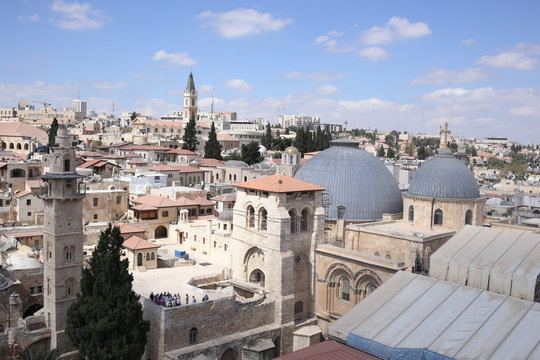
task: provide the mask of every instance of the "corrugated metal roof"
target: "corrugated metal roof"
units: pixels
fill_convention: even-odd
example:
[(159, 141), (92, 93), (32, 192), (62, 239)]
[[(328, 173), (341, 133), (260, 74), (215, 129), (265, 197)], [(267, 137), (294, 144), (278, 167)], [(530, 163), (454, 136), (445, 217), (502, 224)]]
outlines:
[(396, 182), (383, 163), (366, 151), (350, 146), (357, 143), (350, 139), (345, 139), (341, 141), (333, 141), (331, 147), (314, 156), (296, 172), (295, 177), (304, 181), (324, 187), (323, 200), (326, 211), (326, 219), (337, 220), (337, 207), (341, 205), (346, 207), (345, 219), (349, 221), (364, 221), (381, 220), (384, 213), (402, 213), (402, 197)]
[(479, 198), (479, 187), (473, 174), (462, 162), (450, 155), (437, 155), (424, 163), (415, 173), (411, 179), (408, 191), (409, 194), (418, 196), (440, 198)]
[(364, 351), (368, 351), (386, 359), (416, 359), (420, 358), (441, 359), (531, 359), (540, 344), (540, 332), (532, 330), (537, 328), (540, 323), (540, 304), (494, 293), (487, 291), (406, 272), (398, 272), (373, 293), (329, 327), (330, 338), (345, 339), (349, 345)]

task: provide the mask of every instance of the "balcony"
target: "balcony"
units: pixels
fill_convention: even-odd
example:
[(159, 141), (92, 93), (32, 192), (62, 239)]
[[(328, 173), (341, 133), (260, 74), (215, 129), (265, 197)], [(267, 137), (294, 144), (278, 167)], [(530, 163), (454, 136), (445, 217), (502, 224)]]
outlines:
[(53, 188), (49, 186), (45, 185), (40, 187), (39, 198), (47, 200), (48, 199), (77, 199), (85, 197), (86, 193), (86, 188), (84, 182), (79, 182), (74, 190), (70, 184), (64, 184), (64, 186), (60, 188), (55, 187)]

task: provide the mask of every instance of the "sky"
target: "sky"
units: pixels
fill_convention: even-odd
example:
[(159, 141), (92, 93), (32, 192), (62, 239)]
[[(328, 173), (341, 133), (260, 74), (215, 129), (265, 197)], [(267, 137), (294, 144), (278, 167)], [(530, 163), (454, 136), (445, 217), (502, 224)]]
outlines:
[(540, 143), (540, 1), (455, 0), (425, 1), (244, 1), (130, 1), (11, 0), (0, 2), (2, 45), (0, 60), (0, 107), (15, 107), (22, 98), (52, 103), (55, 108), (70, 106), (72, 99), (81, 98), (87, 101), (89, 111), (113, 112), (135, 111), (155, 117), (180, 110), (188, 75), (192, 70), (199, 95), (199, 111), (209, 111), (213, 97), (215, 111), (236, 111), (240, 120), (264, 117), (275, 123), (279, 114), (299, 114), (320, 116), (322, 122), (344, 124), (353, 128), (435, 133), (446, 120), (455, 136), (476, 137), (505, 137), (523, 143)]

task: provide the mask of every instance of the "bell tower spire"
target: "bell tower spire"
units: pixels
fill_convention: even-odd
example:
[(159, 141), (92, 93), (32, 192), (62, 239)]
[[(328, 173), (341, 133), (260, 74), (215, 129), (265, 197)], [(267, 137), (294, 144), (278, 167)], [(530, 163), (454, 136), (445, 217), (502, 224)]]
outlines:
[(183, 98), (183, 118), (184, 122), (189, 121), (193, 116), (197, 120), (198, 107), (197, 106), (197, 99), (198, 95), (195, 86), (193, 78), (192, 72), (190, 72), (187, 83)]

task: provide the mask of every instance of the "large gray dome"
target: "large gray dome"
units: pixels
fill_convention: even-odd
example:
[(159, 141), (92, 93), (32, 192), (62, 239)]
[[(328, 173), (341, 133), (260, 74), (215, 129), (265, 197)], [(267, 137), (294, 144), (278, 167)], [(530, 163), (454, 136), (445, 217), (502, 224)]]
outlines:
[(341, 205), (346, 207), (345, 220), (352, 221), (366, 221), (381, 220), (383, 213), (402, 213), (402, 197), (396, 182), (383, 163), (369, 153), (358, 148), (358, 142), (349, 139), (341, 140), (331, 142), (332, 146), (313, 157), (296, 172), (295, 178), (324, 187), (326, 189), (323, 194), (326, 211), (326, 219), (337, 220), (337, 207)]
[(434, 157), (424, 163), (415, 173), (410, 182), (408, 193), (412, 195), (437, 198), (479, 198), (479, 188), (472, 172), (461, 162), (455, 158), (448, 152), (441, 152), (441, 154)]

